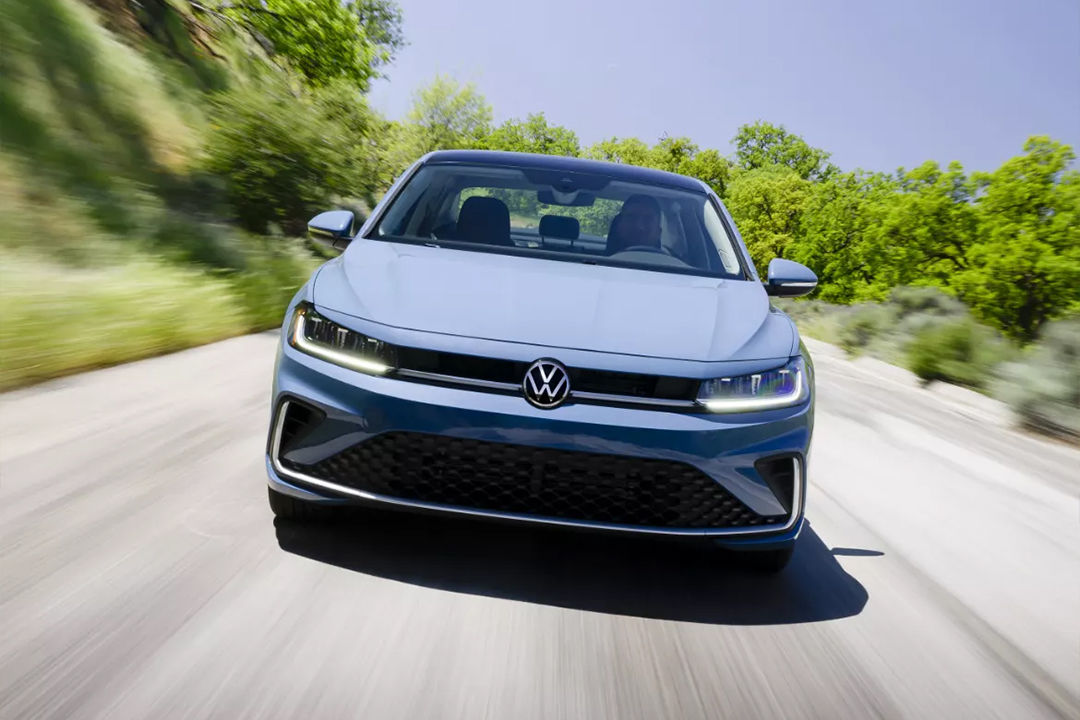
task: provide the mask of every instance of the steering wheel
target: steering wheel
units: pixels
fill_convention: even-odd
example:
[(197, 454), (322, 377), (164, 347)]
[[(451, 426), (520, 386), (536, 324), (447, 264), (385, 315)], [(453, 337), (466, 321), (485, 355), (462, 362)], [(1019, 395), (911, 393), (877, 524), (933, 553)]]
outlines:
[(639, 245), (635, 245), (623, 249), (619, 252), (627, 252), (638, 251), (649, 252), (668, 255), (672, 257), (672, 253), (666, 248), (662, 247), (658, 248), (653, 246)]

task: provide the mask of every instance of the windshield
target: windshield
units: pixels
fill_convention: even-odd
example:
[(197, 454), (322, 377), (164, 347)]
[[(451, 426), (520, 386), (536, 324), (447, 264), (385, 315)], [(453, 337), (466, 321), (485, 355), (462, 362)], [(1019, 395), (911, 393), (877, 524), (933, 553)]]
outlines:
[(469, 250), (532, 255), (549, 259), (637, 267), (652, 270), (741, 279), (744, 275), (732, 240), (707, 194), (613, 179), (602, 175), (479, 165), (436, 164), (425, 166), (411, 179), (386, 212), (373, 233), (376, 238), (411, 241)]

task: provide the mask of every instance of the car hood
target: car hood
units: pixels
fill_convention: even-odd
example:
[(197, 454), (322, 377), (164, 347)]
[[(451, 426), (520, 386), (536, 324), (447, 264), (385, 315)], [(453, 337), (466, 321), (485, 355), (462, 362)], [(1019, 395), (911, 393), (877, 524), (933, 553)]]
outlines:
[(697, 361), (773, 359), (791, 355), (795, 334), (786, 316), (771, 312), (766, 293), (759, 283), (460, 250), (359, 239), (352, 242), (344, 254), (326, 264), (316, 277), (313, 298), (317, 306), (398, 328), (551, 347)]

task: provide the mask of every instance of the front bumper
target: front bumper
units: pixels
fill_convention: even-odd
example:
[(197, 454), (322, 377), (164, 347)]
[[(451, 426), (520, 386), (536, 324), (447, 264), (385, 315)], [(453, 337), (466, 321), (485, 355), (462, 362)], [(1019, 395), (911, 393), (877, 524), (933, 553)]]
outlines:
[[(282, 343), (276, 367), (271, 425), (266, 460), (271, 488), (307, 501), (331, 503), (357, 502), (565, 526), (669, 535), (707, 536), (730, 546), (777, 547), (792, 543), (801, 528), (806, 484), (806, 456), (812, 432), (812, 401), (796, 407), (755, 413), (724, 415), (577, 404), (546, 411), (530, 406), (522, 397), (424, 384), (358, 373), (308, 356)], [(749, 511), (776, 521), (740, 527), (689, 527), (626, 523), (505, 511), (497, 508), (430, 502), (418, 497), (398, 497), (342, 484), (303, 469), (336, 457), (376, 437), (402, 433), (456, 438), (469, 443), (497, 443), (530, 448), (642, 459), (643, 464), (659, 461), (696, 468)], [(321, 424), (298, 444), (292, 444), (282, 455), (282, 422), (288, 402), (304, 403), (326, 414)], [(758, 473), (758, 460), (789, 457), (794, 470), (787, 498)]]

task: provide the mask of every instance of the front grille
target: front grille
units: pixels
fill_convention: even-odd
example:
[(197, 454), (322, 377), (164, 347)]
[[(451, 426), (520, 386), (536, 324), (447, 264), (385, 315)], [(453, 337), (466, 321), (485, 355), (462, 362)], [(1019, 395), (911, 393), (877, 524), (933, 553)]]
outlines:
[[(665, 400), (693, 401), (697, 394), (699, 381), (685, 378), (569, 367), (568, 371), (572, 387), (575, 391), (619, 396)], [(467, 379), (497, 382), (519, 385), (531, 363), (414, 348), (397, 347), (398, 368)]]
[(571, 368), (569, 372), (572, 389), (579, 392), (598, 393), (639, 398), (651, 398), (667, 400), (694, 400), (697, 395), (699, 381), (685, 378)]
[(312, 465), (301, 465), (282, 459), (285, 467), (338, 485), (397, 498), (465, 508), (525, 514), (549, 518), (665, 528), (739, 528), (784, 522), (785, 516), (759, 516), (697, 468), (679, 462), (539, 448), (407, 432), (391, 432), (377, 436)]
[(471, 379), (516, 384), (520, 384), (530, 363), (453, 353), (402, 347), (398, 349), (398, 366), (403, 369)]

